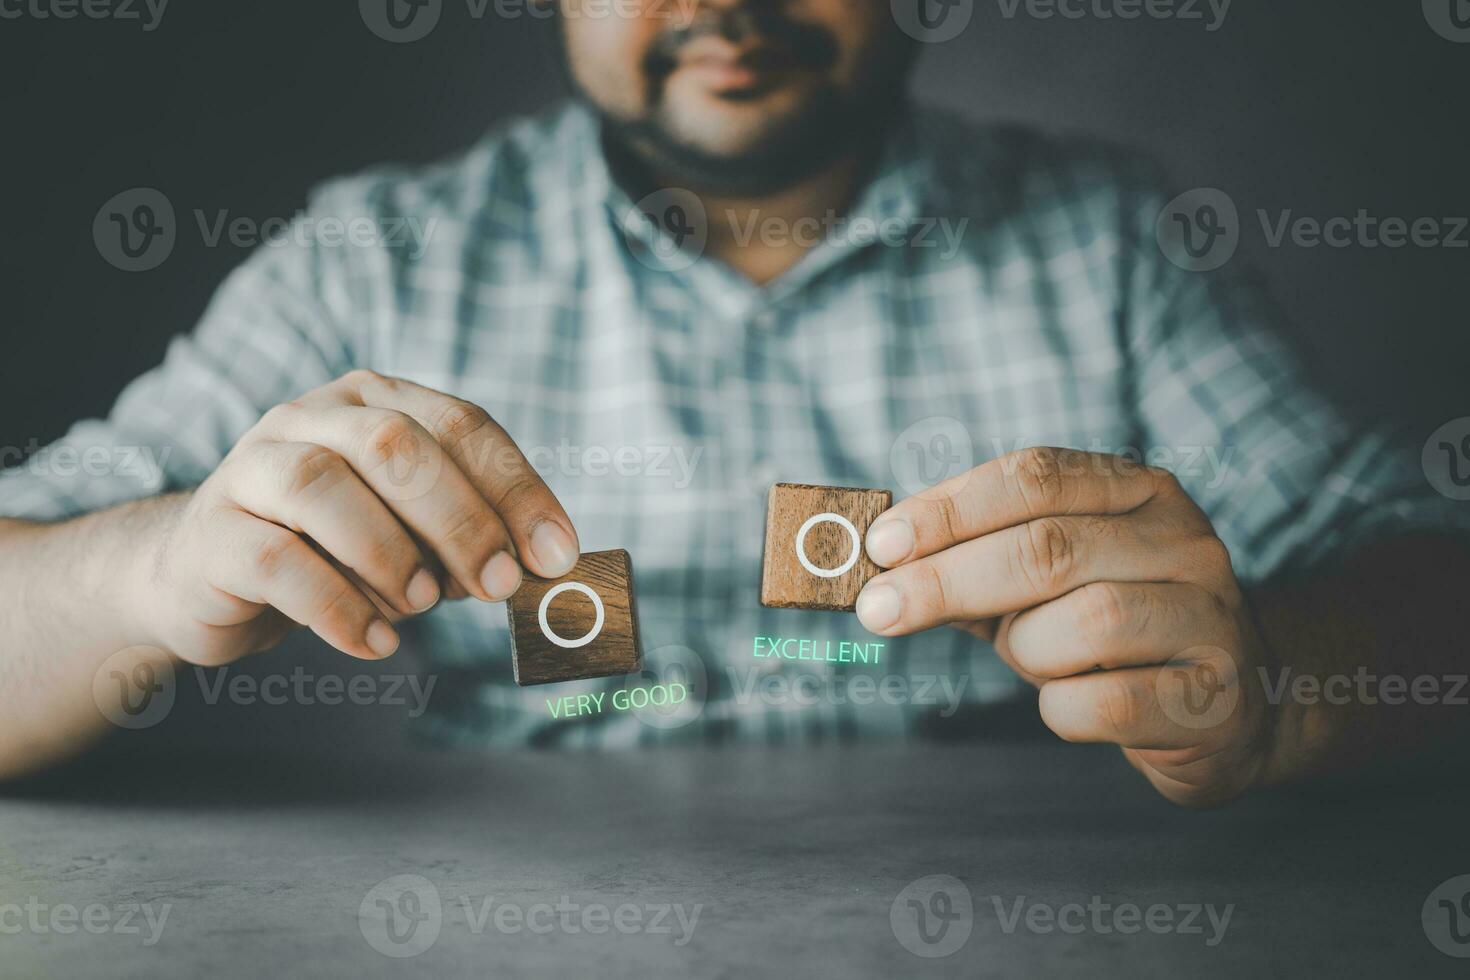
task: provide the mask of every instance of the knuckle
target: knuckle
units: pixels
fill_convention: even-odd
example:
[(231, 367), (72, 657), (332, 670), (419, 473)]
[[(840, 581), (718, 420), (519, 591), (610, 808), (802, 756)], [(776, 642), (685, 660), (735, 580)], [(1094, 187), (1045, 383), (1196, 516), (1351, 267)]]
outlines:
[(1226, 571), (1232, 569), (1232, 559), (1228, 548), (1225, 544), (1217, 535), (1211, 533), (1201, 537), (1196, 546), (1201, 563), (1210, 571), (1215, 572)]
[(933, 562), (923, 562), (914, 567), (921, 577), (919, 595), (926, 597), (922, 603), (932, 616), (947, 621), (958, 614), (958, 610), (952, 606), (954, 592), (944, 571)]
[(1182, 579), (1206, 586), (1212, 591), (1229, 590), (1234, 584), (1233, 562), (1228, 548), (1218, 536), (1211, 532), (1194, 536), (1181, 551), (1177, 571)]
[(328, 491), (350, 475), (350, 471), (344, 460), (328, 449), (318, 446), (308, 446), (294, 452), (280, 472), (282, 493), (291, 498), (315, 498)]
[(299, 401), (289, 401), (275, 405), (265, 412), (255, 428), (270, 431), (278, 431), (285, 425), (296, 418), (303, 411), (304, 407)]
[(389, 411), (378, 421), (371, 426), (366, 435), (365, 456), (371, 466), (381, 465), (397, 458), (417, 461), (419, 449), (418, 427), (411, 418), (402, 413)]
[(467, 439), (483, 429), (490, 423), (491, 419), (488, 413), (477, 405), (458, 399), (451, 399), (449, 403), (434, 420), (433, 430), (440, 443), (447, 448), (454, 448), (463, 444)]
[(1103, 687), (1100, 695), (1099, 708), (1101, 719), (1111, 733), (1120, 737), (1133, 730), (1145, 712), (1138, 689), (1127, 683), (1119, 681), (1110, 683)]
[(1124, 631), (1129, 621), (1129, 610), (1120, 589), (1109, 583), (1093, 583), (1082, 589), (1084, 635), (1099, 637), (1104, 636), (1116, 636)]
[(259, 578), (266, 580), (274, 579), (284, 573), (289, 567), (294, 557), (298, 541), (295, 536), (283, 530), (264, 539), (254, 546), (248, 558), (251, 569)]
[[(525, 471), (519, 471), (500, 486), (496, 495), (496, 503), (510, 509), (520, 508), (525, 509), (527, 504), (537, 500), (543, 485), (539, 478)], [(525, 527), (532, 527), (543, 520), (548, 519), (548, 514), (529, 517), (525, 522)]]
[(356, 632), (367, 623), (371, 616), (366, 599), (355, 588), (345, 581), (335, 579), (321, 584), (307, 603), (313, 619), (348, 632)]
[(391, 379), (375, 371), (365, 368), (358, 368), (344, 374), (340, 379), (341, 381), (354, 386), (359, 386), (365, 384), (391, 384)]
[(961, 533), (963, 522), (960, 512), (957, 495), (949, 494), (926, 502), (930, 518), (929, 522), (942, 536), (941, 541), (936, 543), (947, 544), (962, 540)]
[(469, 560), (477, 561), (488, 558), (494, 546), (494, 535), (489, 531), (493, 524), (479, 508), (472, 507), (459, 510), (448, 521), (442, 532), (442, 546), (452, 554), (467, 556)]
[(1023, 501), (1034, 513), (1054, 512), (1062, 502), (1065, 473), (1060, 450), (1048, 447), (1038, 447), (1021, 451), (1013, 478), (1017, 492)]
[(1053, 592), (1066, 578), (1073, 562), (1074, 550), (1070, 536), (1061, 522), (1053, 518), (1042, 518), (1027, 523), (1022, 533), (1016, 537), (1018, 551), (1016, 561), (1021, 573), (1037, 593)]
[(392, 529), (373, 536), (366, 546), (362, 559), (365, 568), (377, 570), (401, 570), (414, 563), (416, 557), (404, 537)]

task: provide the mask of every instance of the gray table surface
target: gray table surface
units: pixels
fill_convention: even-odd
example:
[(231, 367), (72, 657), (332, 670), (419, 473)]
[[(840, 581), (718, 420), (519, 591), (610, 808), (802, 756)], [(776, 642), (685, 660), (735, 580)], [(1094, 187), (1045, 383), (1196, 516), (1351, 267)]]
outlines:
[[(1421, 906), (1440, 882), (1470, 871), (1464, 780), (1433, 766), (1372, 781), (1258, 795), (1224, 811), (1186, 812), (1159, 800), (1110, 747), (1069, 746), (1037, 734), (958, 743), (661, 747), (605, 753), (417, 749), (381, 718), (334, 719), (309, 731), (266, 710), (213, 716), (226, 742), (143, 733), (70, 769), (0, 791), (0, 977), (577, 976), (1306, 976), (1463, 975), (1465, 963), (1433, 948), (1421, 923)], [(1221, 938), (1201, 913), (1202, 933), (1118, 933), (1113, 912), (1068, 920), (1072, 933), (1008, 922), (1019, 908), (1099, 905), (1234, 908)], [(902, 911), (916, 893), (937, 913), (932, 887), (904, 891), (927, 875), (952, 875), (971, 895), (971, 913), (950, 923), (969, 938), (952, 955), (933, 959)], [(402, 958), (382, 954), (385, 921), (359, 911), (387, 894), (409, 911), (391, 878), (420, 875), (441, 904), (437, 917), (421, 902), (423, 952)], [(53, 929), (51, 910), (101, 905), (92, 929)], [(671, 913), (655, 924), (659, 905), (699, 914), (689, 930)], [(21, 922), (5, 905), (40, 908), (41, 927)], [(155, 943), (144, 913), (168, 910)], [(583, 932), (580, 915), (590, 909), (605, 934)], [(595, 917), (622, 914), (625, 933)], [(573, 912), (533, 911), (542, 902)]]

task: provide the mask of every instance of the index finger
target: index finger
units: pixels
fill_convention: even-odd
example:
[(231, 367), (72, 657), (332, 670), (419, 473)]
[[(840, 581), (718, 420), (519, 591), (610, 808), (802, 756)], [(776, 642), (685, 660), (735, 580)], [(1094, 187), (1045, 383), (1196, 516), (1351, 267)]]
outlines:
[(554, 578), (568, 573), (579, 558), (580, 548), (573, 524), (556, 497), (506, 431), (485, 410), (472, 403), (402, 379), (390, 378), (364, 372), (362, 376), (350, 375), (352, 388), (365, 406), (391, 409), (407, 414), (424, 426), (507, 526), (523, 564), (540, 577)]
[(869, 557), (879, 566), (891, 568), (941, 551), (956, 544), (1040, 518), (1079, 515), (1114, 515), (1126, 513), (1147, 503), (1167, 486), (1168, 474), (1121, 457), (1054, 448), (1032, 448), (1008, 454), (939, 484), (922, 495), (908, 498), (888, 510), (869, 527), (865, 545)]

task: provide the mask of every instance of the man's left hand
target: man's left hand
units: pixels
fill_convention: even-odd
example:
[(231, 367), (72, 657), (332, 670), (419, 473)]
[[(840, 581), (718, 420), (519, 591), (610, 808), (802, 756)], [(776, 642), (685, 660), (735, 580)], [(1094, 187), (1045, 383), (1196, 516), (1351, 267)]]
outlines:
[(1058, 449), (1028, 449), (994, 460), (896, 505), (877, 520), (867, 534), (867, 554), (886, 571), (868, 583), (857, 602), (863, 626), (883, 636), (905, 635), (949, 623), (991, 640), (1002, 659), (1038, 689), (1043, 722), (1068, 742), (1113, 742), (1165, 797), (1183, 805), (1206, 806), (1227, 801), (1262, 781), (1271, 747), (1272, 714), (1253, 679), (1264, 652), (1227, 552), (1209, 520), (1170, 473), (1113, 456)]

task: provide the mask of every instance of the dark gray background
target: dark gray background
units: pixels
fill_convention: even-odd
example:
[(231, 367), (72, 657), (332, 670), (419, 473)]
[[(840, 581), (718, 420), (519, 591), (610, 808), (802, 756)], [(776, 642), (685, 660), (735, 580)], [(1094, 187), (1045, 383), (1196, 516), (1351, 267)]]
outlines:
[[(391, 45), (366, 30), (355, 3), (266, 0), (234, 4), (173, 0), (155, 32), (132, 21), (0, 20), (0, 117), (3, 121), (0, 245), (4, 282), (0, 447), (56, 437), (74, 417), (103, 412), (128, 378), (158, 361), (168, 335), (191, 328), (220, 278), (246, 256), (228, 243), (209, 249), (193, 225), (194, 208), (259, 219), (290, 215), (316, 181), (380, 161), (427, 161), (467, 143), (499, 119), (541, 107), (565, 92), (554, 26), (545, 20), (472, 19), (464, 0), (448, 0), (437, 31), (417, 44)], [(1236, 0), (1222, 28), (1208, 33), (1203, 22), (1006, 19), (998, 0), (977, 0), (974, 21), (957, 40), (929, 47), (915, 83), (922, 98), (986, 118), (1017, 119), (1140, 145), (1167, 164), (1181, 189), (1213, 185), (1231, 193), (1246, 219), (1243, 257), (1269, 278), (1326, 380), (1364, 412), (1394, 411), (1429, 429), (1467, 411), (1462, 375), (1470, 350), (1461, 301), (1470, 251), (1267, 248), (1254, 214), (1257, 208), (1323, 217), (1368, 212), (1407, 219), (1470, 214), (1470, 131), (1463, 122), (1470, 44), (1453, 44), (1431, 31), (1418, 3)], [(134, 186), (155, 186), (170, 197), (182, 218), (179, 246), (159, 270), (128, 275), (104, 263), (92, 243), (92, 217), (111, 195)]]

